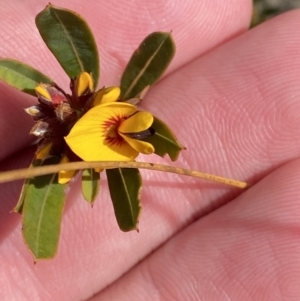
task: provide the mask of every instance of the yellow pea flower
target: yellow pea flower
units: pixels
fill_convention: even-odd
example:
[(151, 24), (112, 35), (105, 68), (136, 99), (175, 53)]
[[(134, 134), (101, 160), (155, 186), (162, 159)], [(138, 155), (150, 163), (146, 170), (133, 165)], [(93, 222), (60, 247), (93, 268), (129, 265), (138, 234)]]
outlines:
[(150, 154), (154, 152), (154, 148), (152, 144), (139, 140), (140, 136), (145, 136), (153, 134), (150, 128), (153, 122), (153, 116), (149, 112), (139, 111), (133, 105), (121, 102), (109, 102), (95, 106), (91, 109), (77, 121), (66, 138), (64, 139), (75, 154), (85, 161), (130, 161), (135, 159), (139, 153)]

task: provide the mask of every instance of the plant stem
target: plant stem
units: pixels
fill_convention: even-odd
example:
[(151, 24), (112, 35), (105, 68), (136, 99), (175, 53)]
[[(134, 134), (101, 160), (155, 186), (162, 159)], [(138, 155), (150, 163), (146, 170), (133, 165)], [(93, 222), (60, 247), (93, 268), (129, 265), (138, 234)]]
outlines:
[(87, 162), (81, 161), (79, 162), (75, 162), (51, 165), (38, 167), (15, 170), (0, 173), (0, 183), (12, 181), (20, 179), (44, 175), (58, 172), (62, 170), (80, 170), (90, 168), (101, 168), (105, 169), (120, 168), (134, 168), (145, 169), (184, 175), (207, 180), (241, 188), (245, 188), (249, 186), (246, 182), (231, 179), (210, 174), (178, 167), (168, 166), (170, 165), (157, 164), (142, 162)]

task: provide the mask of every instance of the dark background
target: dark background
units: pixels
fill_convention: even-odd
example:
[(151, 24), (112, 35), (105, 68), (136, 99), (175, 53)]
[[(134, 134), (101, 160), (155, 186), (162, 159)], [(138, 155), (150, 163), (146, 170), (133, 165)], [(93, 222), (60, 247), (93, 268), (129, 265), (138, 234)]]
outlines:
[(252, 26), (255, 26), (260, 23), (281, 13), (292, 9), (299, 8), (300, 8), (300, 0), (255, 0), (253, 1), (254, 5), (252, 22)]

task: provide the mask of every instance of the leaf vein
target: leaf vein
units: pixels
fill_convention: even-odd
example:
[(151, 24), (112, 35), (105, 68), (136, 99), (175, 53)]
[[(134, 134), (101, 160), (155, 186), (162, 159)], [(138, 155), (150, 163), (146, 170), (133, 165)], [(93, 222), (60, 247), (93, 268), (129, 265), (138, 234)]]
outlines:
[(167, 39), (169, 37), (166, 37), (160, 44), (157, 49), (152, 55), (149, 59), (147, 63), (145, 65), (139, 72), (136, 78), (134, 79), (124, 95), (123, 98), (126, 99), (126, 97), (132, 90), (136, 84), (143, 74), (145, 70), (146, 70), (153, 60), (158, 52), (161, 48), (164, 43)]
[[(131, 201), (130, 195), (128, 190), (127, 187), (126, 182), (123, 175), (122, 170), (123, 169), (119, 169), (122, 182), (123, 182), (123, 186), (126, 194), (129, 201)], [(130, 211), (131, 213), (132, 219), (134, 222), (134, 215), (132, 206), (131, 202), (129, 202)]]
[(77, 59), (79, 65), (82, 72), (85, 71), (82, 62), (81, 62), (79, 54), (71, 38), (69, 37), (71, 36), (69, 32), (59, 17), (55, 11), (53, 12), (55, 16), (61, 25), (63, 29), (66, 34), (66, 36), (68, 39), (71, 45), (74, 52), (75, 56)]
[(54, 178), (56, 174), (53, 174), (50, 181), (49, 182), (47, 190), (44, 197), (43, 202), (41, 209), (41, 214), (38, 221), (37, 227), (37, 231), (36, 236), (37, 236), (36, 243), (36, 255), (40, 253), (38, 253), (39, 247), (39, 240), (41, 225), (44, 216), (43, 212), (46, 205), (46, 201), (50, 192), (52, 187), (51, 184), (53, 183), (54, 179)]
[(175, 146), (177, 147), (179, 146), (170, 139), (169, 138), (158, 133), (156, 133), (157, 136), (162, 138), (170, 143)]

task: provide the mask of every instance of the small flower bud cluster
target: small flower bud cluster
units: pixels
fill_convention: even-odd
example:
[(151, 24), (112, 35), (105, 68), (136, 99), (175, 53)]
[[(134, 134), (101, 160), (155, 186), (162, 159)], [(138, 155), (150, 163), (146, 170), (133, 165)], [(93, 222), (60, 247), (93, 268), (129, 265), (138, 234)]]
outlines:
[(59, 87), (55, 84), (48, 84), (40, 83), (35, 89), (38, 100), (37, 104), (25, 109), (26, 113), (32, 116), (36, 123), (32, 128), (30, 133), (39, 138), (39, 147), (38, 151), (42, 149), (45, 145), (51, 143), (52, 147), (49, 153), (55, 155), (62, 155), (65, 153), (66, 145), (63, 137), (67, 135), (74, 124), (92, 105), (93, 99), (93, 92), (94, 86), (92, 77), (87, 72), (83, 72), (78, 77), (71, 81), (70, 85), (71, 89), (71, 95), (67, 94)]

